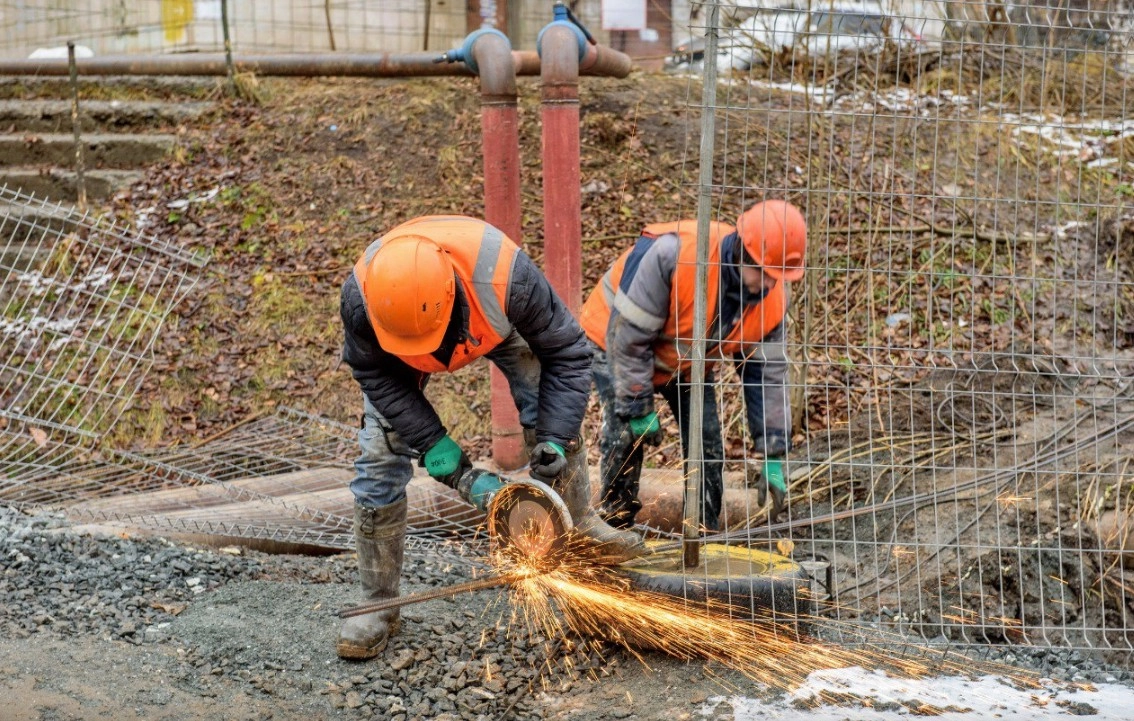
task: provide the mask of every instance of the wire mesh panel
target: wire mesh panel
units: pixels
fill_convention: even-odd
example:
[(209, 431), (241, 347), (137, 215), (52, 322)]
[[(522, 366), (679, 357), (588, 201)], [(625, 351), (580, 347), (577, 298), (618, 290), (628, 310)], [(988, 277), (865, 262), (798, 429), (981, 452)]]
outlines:
[[(155, 469), (123, 487), (114, 488), (115, 497), (100, 503), (85, 502), (71, 507), (71, 513), (124, 520), (150, 528), (186, 531), (239, 538), (260, 538), (342, 548), (352, 547), (353, 497), (348, 486), (353, 477), (351, 462), (358, 453), (356, 430), (336, 422), (287, 409), (199, 446), (144, 454), (115, 454), (118, 462)], [(409, 533), (420, 538), (441, 541), (472, 540), (483, 521), (483, 515), (461, 500), (455, 491), (421, 475), (407, 487)], [(87, 500), (95, 496), (89, 493), (79, 497)]]
[(151, 362), (155, 332), (169, 312), (195, 284), (204, 259), (180, 248), (118, 229), (112, 224), (2, 188), (0, 195), (0, 425), (4, 446), (18, 445), (29, 433), (39, 440), (49, 432), (62, 432), (74, 437), (94, 438), (108, 429), (131, 400)]
[[(48, 440), (24, 446), (4, 459), (6, 480), (0, 479), (0, 501), (14, 507), (61, 507), (72, 521), (146, 530), (162, 534), (208, 538), (213, 543), (253, 543), (277, 551), (294, 548), (353, 549), (352, 521), (354, 500), (350, 491), (351, 461), (357, 454), (356, 431), (342, 424), (286, 408), (273, 415), (254, 420), (206, 443), (142, 452), (104, 450), (96, 453), (72, 443)], [(473, 561), (484, 555), (483, 538), (478, 536), (484, 516), (459, 498), (456, 492), (422, 475), (408, 485), (408, 531), (419, 546), (445, 550), (446, 555)]]
[[(75, 521), (116, 523), (155, 531), (342, 548), (350, 547), (353, 499), (349, 491), (350, 463), (357, 454), (356, 430), (291, 410), (256, 421), (202, 444), (141, 452), (116, 451), (101, 440), (136, 395), (142, 379), (151, 366), (153, 345), (168, 313), (196, 284), (204, 258), (178, 247), (123, 230), (75, 211), (2, 189), (0, 193), (0, 494), (0, 502), (20, 507), (62, 506)], [(410, 485), (410, 531), (421, 540), (444, 542), (461, 539), (464, 553), (483, 519), (451, 490), (423, 476)]]
[[(714, 116), (710, 220), (732, 223), (757, 201), (782, 198), (801, 208), (809, 225), (805, 275), (791, 285), (785, 328), (792, 446), (786, 457), (788, 508), (778, 519), (754, 503), (721, 519), (725, 537), (754, 543), (831, 570), (827, 619), (898, 630), (941, 642), (1050, 644), (1128, 652), (1134, 639), (1134, 549), (1131, 469), (1134, 422), (1134, 260), (1128, 195), (1134, 167), (1128, 107), (1130, 12), (1118, 4), (871, 3), (816, 1), (783, 9), (704, 5), (689, 25), (696, 41), (669, 61), (670, 70), (690, 73), (691, 98), (700, 97), (702, 79), (719, 76), (703, 100), (690, 103), (691, 137), (706, 113)], [(679, 347), (705, 338), (709, 365), (718, 364), (704, 387), (722, 409), (725, 466), (756, 486), (767, 483), (762, 443), (778, 427), (763, 404), (777, 396), (745, 365), (766, 367), (776, 354), (767, 323), (741, 357), (717, 345), (731, 324), (713, 311), (729, 307), (725, 276), (742, 285), (753, 255), (723, 252), (707, 269), (722, 279), (708, 302), (708, 326), (678, 339)], [(770, 284), (741, 291), (766, 300)], [(685, 169), (686, 182), (696, 183), (692, 158)], [(748, 249), (752, 230), (733, 241)]]

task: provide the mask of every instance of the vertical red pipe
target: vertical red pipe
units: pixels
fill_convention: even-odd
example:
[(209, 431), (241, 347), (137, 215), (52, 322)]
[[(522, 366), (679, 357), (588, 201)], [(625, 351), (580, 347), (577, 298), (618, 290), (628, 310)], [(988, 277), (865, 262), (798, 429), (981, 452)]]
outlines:
[[(484, 162), (485, 221), (502, 231), (517, 244), (521, 243), (519, 128), (515, 65), (508, 40), (500, 34), (486, 33), (475, 40), (471, 50), (480, 78), (482, 106), (482, 149)], [(506, 380), (497, 367), (491, 366), (492, 459), (503, 469), (515, 469), (527, 462), (523, 449), (522, 431), (517, 411)]]
[(545, 225), (544, 250), (544, 271), (552, 285), (576, 316), (582, 300), (581, 241), (580, 142), (579, 137), (580, 114), (578, 88), (580, 50), (577, 35), (563, 24), (553, 23), (547, 27), (541, 39), (541, 111), (542, 133), (543, 195)]

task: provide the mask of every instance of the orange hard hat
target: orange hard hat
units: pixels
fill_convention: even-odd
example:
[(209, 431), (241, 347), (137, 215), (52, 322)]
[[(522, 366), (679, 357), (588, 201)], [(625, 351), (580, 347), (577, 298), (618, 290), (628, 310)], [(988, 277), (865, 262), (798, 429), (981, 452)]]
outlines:
[(736, 224), (738, 234), (748, 255), (757, 264), (771, 277), (794, 282), (803, 278), (806, 253), (807, 229), (803, 215), (797, 207), (783, 200), (768, 200), (756, 204), (740, 215)]
[(396, 355), (422, 355), (434, 352), (440, 345), (448, 325), (455, 301), (455, 280), (453, 266), (446, 252), (434, 240), (418, 235), (404, 235), (389, 239), (378, 249), (367, 266), (365, 288), (366, 304), (373, 321), (375, 334), (382, 348)]

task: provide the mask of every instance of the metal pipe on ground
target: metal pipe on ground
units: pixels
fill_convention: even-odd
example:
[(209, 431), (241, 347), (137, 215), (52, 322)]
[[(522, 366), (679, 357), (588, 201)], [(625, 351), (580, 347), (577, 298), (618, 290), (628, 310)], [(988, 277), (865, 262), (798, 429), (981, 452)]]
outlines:
[[(276, 475), (235, 479), (220, 483), (137, 492), (77, 502), (66, 509), (71, 520), (88, 528), (123, 525), (169, 537), (191, 538), (193, 542), (217, 546), (243, 545), (267, 552), (300, 553), (335, 552), (348, 546), (346, 542), (324, 547), (313, 541), (295, 541), (291, 530), (299, 531), (314, 524), (331, 534), (338, 530), (349, 540), (349, 517), (354, 500), (348, 488), (353, 471), (344, 467), (321, 467)], [(484, 524), (484, 514), (462, 500), (458, 492), (424, 475), (417, 475), (407, 484), (408, 525), (417, 531), (435, 535), (447, 534), (466, 535)], [(637, 520), (665, 531), (678, 532), (682, 526), (681, 472), (646, 469), (641, 480), (640, 497), (644, 505)], [(724, 518), (731, 526), (758, 508), (755, 490), (730, 486), (724, 492)], [(245, 525), (262, 529), (278, 529), (280, 538), (244, 536), (238, 529)], [(332, 519), (338, 519), (338, 529), (332, 529)]]
[[(669, 477), (674, 474), (661, 475), (644, 472), (639, 485), (639, 498), (643, 505), (636, 518), (638, 522), (666, 532), (681, 533), (684, 527), (684, 499), (683, 486), (680, 480)], [(730, 527), (751, 516), (759, 518), (764, 515), (755, 489), (731, 487), (725, 487), (722, 499), (722, 521)]]
[[(267, 77), (305, 77), (328, 76), (359, 77), (409, 77), (474, 76), (474, 72), (466, 67), (442, 62), (443, 55), (431, 52), (413, 53), (304, 53), (245, 55), (233, 55), (234, 72), (248, 72)], [(76, 66), (78, 75), (135, 76), (227, 76), (228, 69), (224, 53), (202, 53), (193, 55), (109, 56), (77, 59)], [(0, 59), (0, 75), (67, 76), (70, 70), (65, 59)], [(512, 63), (518, 76), (535, 76), (540, 74), (540, 62), (537, 53), (530, 51), (511, 51)], [(606, 64), (597, 64), (584, 74), (599, 75), (605, 72)]]

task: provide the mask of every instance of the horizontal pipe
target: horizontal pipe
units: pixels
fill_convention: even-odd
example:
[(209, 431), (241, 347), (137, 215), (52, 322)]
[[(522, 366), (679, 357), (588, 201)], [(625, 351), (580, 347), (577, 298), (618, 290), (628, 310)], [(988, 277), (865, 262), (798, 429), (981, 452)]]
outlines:
[(628, 76), (632, 67), (632, 60), (628, 55), (605, 46), (599, 45), (588, 45), (585, 56), (579, 61), (579, 74), (586, 76), (597, 76), (623, 78)]
[[(439, 62), (440, 53), (302, 53), (251, 55), (233, 55), (236, 72), (251, 72), (261, 76), (304, 77), (329, 76), (354, 77), (410, 77), (473, 76), (472, 72), (462, 63)], [(123, 76), (138, 75), (227, 76), (224, 53), (192, 54), (135, 56), (110, 56), (78, 59), (76, 63), (78, 75)], [(0, 75), (67, 76), (70, 70), (66, 59), (0, 59)], [(540, 74), (540, 59), (534, 51), (511, 51), (517, 75), (536, 76)], [(593, 63), (591, 68), (582, 74), (592, 76), (609, 74), (619, 66), (608, 63)]]
[[(636, 518), (637, 522), (645, 524), (667, 532), (680, 533), (684, 530), (684, 498), (682, 481), (678, 478), (667, 478), (665, 474), (643, 472), (638, 495), (643, 505)], [(757, 489), (726, 487), (722, 495), (722, 522), (730, 527), (754, 517), (763, 517), (762, 508), (758, 502)]]

